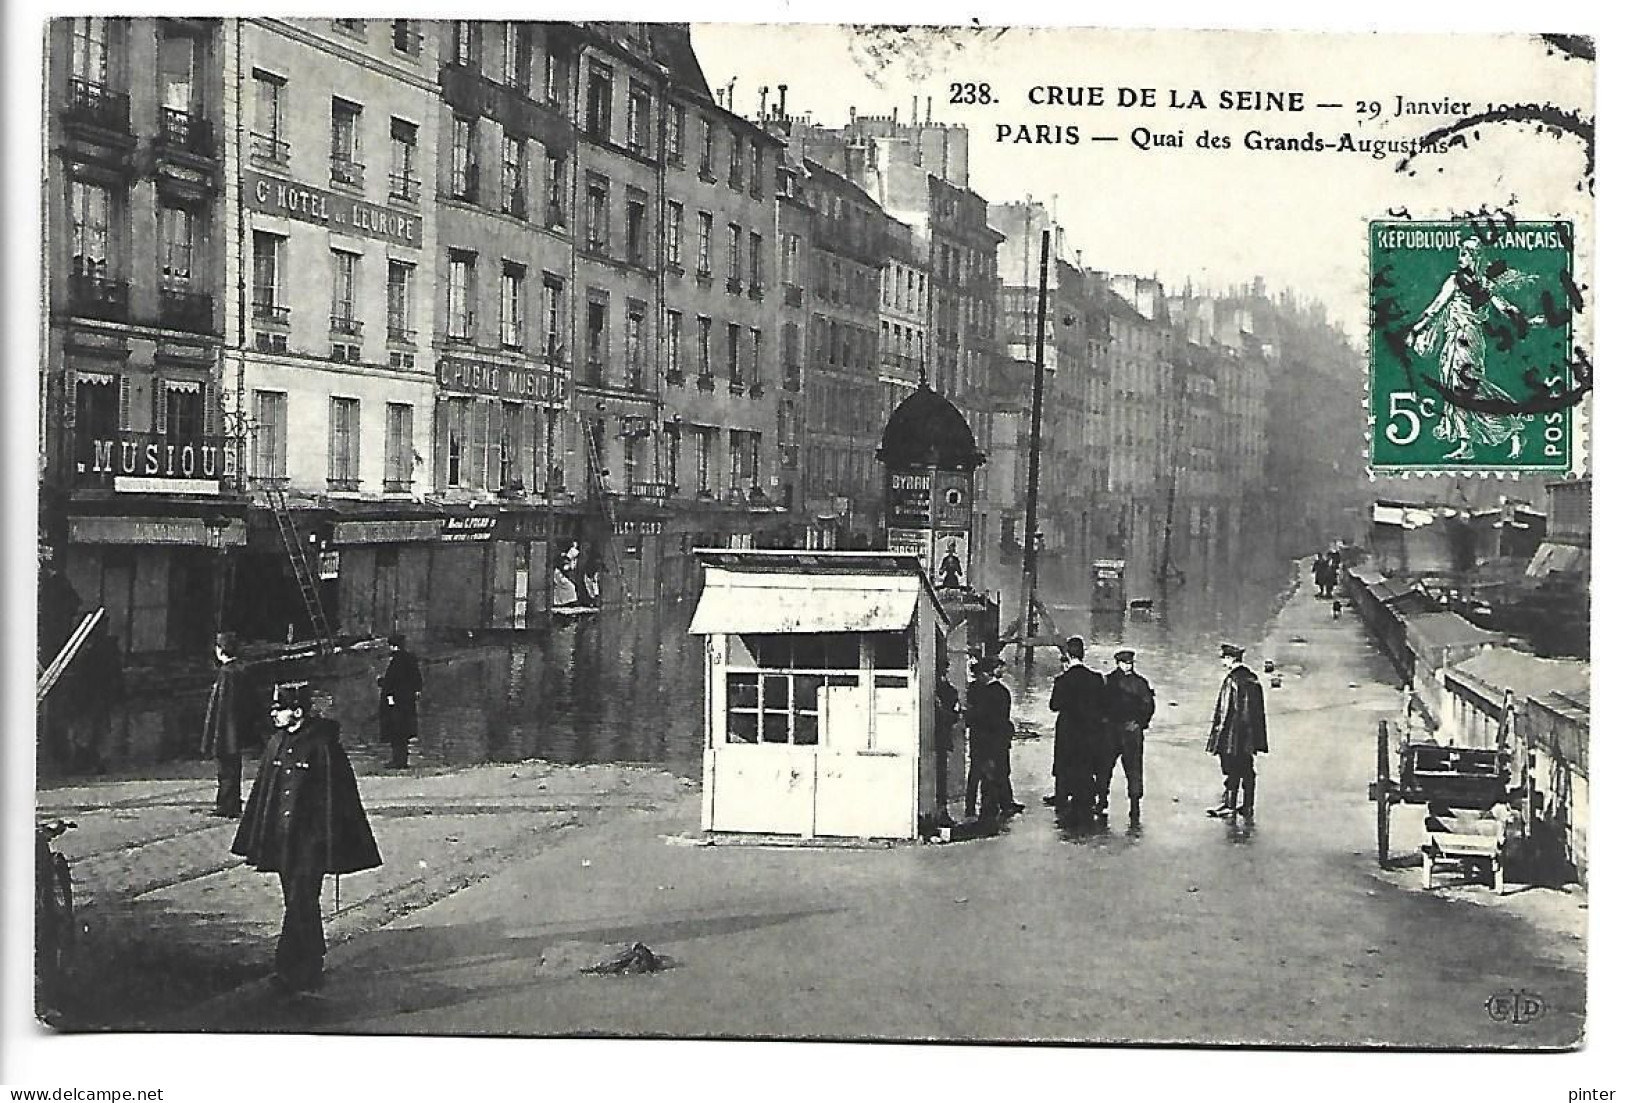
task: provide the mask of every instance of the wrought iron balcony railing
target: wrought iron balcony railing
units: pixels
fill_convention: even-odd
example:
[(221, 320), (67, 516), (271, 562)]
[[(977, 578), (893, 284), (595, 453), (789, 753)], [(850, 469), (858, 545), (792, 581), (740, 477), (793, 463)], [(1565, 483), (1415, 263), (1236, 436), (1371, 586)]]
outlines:
[(363, 324), (359, 319), (347, 314), (331, 314), (330, 319), (330, 333), (353, 337), (358, 337), (362, 334)]
[(161, 141), (166, 146), (204, 157), (212, 157), (214, 153), (212, 126), (208, 120), (195, 113), (173, 108), (163, 108), (161, 114)]
[(72, 312), (82, 316), (115, 321), (127, 320), (129, 316), (129, 281), (111, 279), (100, 275), (74, 274), (69, 277), (70, 301)]
[(419, 200), (421, 189), (421, 183), (419, 179), (409, 174), (401, 173), (390, 173), (390, 181), (389, 198), (409, 203), (415, 203)]
[(189, 332), (208, 333), (214, 331), (214, 304), (212, 295), (178, 288), (160, 288), (160, 320), (165, 327)]
[(99, 83), (76, 79), (71, 82), (69, 101), (65, 112), (70, 118), (108, 130), (126, 134), (130, 132), (130, 100), (128, 94), (111, 91)]
[(251, 160), (265, 165), (286, 166), (289, 160), (289, 143), (285, 140), (259, 133), (251, 132), (249, 153)]
[(355, 161), (343, 156), (333, 156), (330, 165), (330, 181), (335, 184), (358, 188), (364, 185), (365, 167), (363, 163)]

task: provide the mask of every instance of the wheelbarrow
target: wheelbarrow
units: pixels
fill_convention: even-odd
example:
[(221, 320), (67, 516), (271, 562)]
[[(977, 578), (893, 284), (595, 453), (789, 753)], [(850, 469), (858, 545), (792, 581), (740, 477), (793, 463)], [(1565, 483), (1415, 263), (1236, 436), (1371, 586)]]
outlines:
[(1437, 873), (1442, 869), (1450, 869), (1466, 875), (1486, 875), (1498, 895), (1504, 891), (1504, 856), (1507, 834), (1505, 805), (1486, 810), (1461, 810), (1442, 805), (1431, 805), (1425, 819), (1426, 841), (1421, 848), (1424, 888), (1432, 890)]
[(1509, 770), (1506, 755), (1494, 748), (1465, 748), (1425, 741), (1404, 741), (1399, 748), (1399, 777), (1392, 776), (1390, 723), (1380, 720), (1377, 735), (1377, 779), (1368, 787), (1368, 797), (1377, 803), (1378, 860), (1385, 869), (1389, 866), (1392, 807), (1398, 803), (1426, 805), (1422, 857), (1425, 885), (1432, 888), (1436, 872), (1452, 869), (1468, 873), (1486, 871), (1497, 892), (1502, 890), (1509, 817)]

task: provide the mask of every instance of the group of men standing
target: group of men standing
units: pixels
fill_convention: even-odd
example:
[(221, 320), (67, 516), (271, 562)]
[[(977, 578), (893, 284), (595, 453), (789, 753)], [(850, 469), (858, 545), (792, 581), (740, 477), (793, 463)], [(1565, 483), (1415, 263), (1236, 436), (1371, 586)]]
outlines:
[[(1139, 824), (1144, 793), (1144, 735), (1156, 712), (1155, 690), (1135, 668), (1135, 653), (1125, 648), (1114, 653), (1115, 669), (1104, 675), (1085, 664), (1086, 641), (1074, 635), (1062, 647), (1063, 670), (1055, 680), (1048, 704), (1056, 716), (1053, 768), (1055, 792), (1044, 801), (1072, 820), (1097, 821), (1107, 818), (1112, 782), (1118, 761), (1122, 763), (1129, 800), (1128, 823)], [(1243, 661), (1244, 649), (1228, 643), (1221, 645), (1220, 657), (1226, 668), (1207, 741), (1206, 752), (1217, 756), (1224, 776), (1224, 794), (1208, 815), (1252, 817), (1256, 794), (1255, 754), (1268, 752), (1262, 684)], [(995, 653), (976, 659), (966, 699), (965, 719), (969, 734), (970, 766), (965, 815), (987, 822), (1019, 813), (1024, 807), (1015, 801), (1010, 780), (1010, 745), (1014, 732), (1010, 693), (1000, 680), (1005, 664)]]

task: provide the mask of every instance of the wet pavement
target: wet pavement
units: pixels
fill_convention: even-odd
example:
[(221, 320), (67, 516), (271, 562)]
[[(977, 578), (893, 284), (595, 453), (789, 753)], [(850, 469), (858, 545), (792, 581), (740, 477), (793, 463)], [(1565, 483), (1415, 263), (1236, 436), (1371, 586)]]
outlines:
[[(491, 877), (345, 939), (329, 956), (329, 981), (321, 999), (280, 999), (259, 982), (217, 1000), (140, 1021), (147, 1028), (259, 1031), (1005, 1039), (1529, 1048), (1575, 1045), (1585, 1011), (1583, 893), (1512, 885), (1504, 898), (1476, 885), (1422, 892), (1417, 871), (1377, 871), (1372, 807), (1366, 800), (1374, 721), (1397, 707), (1393, 678), (1353, 617), (1336, 620), (1302, 587), (1258, 640), (1253, 653), (1278, 656), (1282, 686), (1267, 690), (1272, 752), (1260, 761), (1259, 812), (1253, 825), (1207, 818), (1220, 776), (1201, 745), (1218, 666), (1200, 654), (1177, 669), (1147, 671), (1163, 688), (1166, 709), (1148, 735), (1145, 823), (1080, 832), (1060, 826), (1037, 802), (1048, 789), (1049, 740), (1022, 740), (1012, 754), (1017, 791), (1030, 808), (995, 838), (875, 850), (694, 846), (699, 800), (691, 787), (574, 830), (544, 832), (546, 844), (504, 860)], [(672, 969), (647, 976), (599, 977), (579, 971), (636, 941), (672, 958)], [(1537, 995), (1543, 1013), (1518, 1023), (1495, 1016), (1496, 998), (1511, 992)], [(257, 927), (275, 921), (268, 887)], [(369, 874), (344, 881), (365, 899)]]

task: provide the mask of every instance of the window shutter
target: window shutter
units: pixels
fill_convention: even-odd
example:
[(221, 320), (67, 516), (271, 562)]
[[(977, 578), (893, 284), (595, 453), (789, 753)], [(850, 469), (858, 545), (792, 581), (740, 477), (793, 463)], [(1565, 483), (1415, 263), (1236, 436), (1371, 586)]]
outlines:
[(204, 382), (202, 390), (203, 414), (203, 433), (208, 436), (218, 435), (221, 418), (217, 395), (217, 386), (213, 381)]
[(153, 431), (160, 435), (167, 434), (167, 390), (161, 378), (153, 378)]
[(65, 373), (64, 388), (64, 398), (65, 408), (62, 423), (65, 427), (72, 429), (76, 427), (77, 403), (77, 388), (78, 382), (77, 373), (71, 370)]
[(122, 432), (130, 429), (131, 425), (130, 409), (131, 405), (131, 391), (129, 378), (121, 375), (118, 382), (119, 388), (119, 427)]

